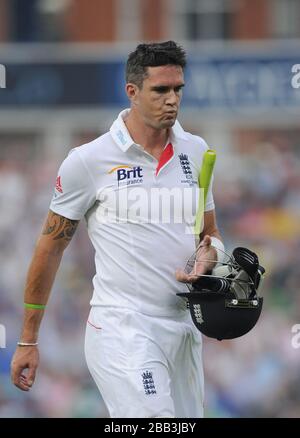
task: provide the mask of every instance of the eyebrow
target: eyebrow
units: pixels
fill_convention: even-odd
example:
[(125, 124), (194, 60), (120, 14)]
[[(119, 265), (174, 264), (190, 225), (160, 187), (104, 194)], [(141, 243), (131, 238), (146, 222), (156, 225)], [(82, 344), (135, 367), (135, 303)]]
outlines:
[(180, 89), (184, 87), (185, 86), (184, 82), (173, 87), (168, 86), (164, 85), (159, 85), (153, 86), (152, 85), (151, 90), (156, 91), (167, 91), (174, 88), (175, 89)]

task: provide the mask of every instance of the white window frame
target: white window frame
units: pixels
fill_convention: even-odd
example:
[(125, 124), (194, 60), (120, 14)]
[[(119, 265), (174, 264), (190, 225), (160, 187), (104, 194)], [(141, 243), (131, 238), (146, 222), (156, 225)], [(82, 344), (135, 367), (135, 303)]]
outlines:
[[(167, 0), (167, 23), (166, 27), (169, 35), (173, 39), (178, 39), (188, 41), (196, 41), (190, 39), (188, 35), (188, 31), (187, 27), (188, 25), (186, 17), (188, 13), (194, 13), (199, 17), (200, 14), (210, 14), (230, 12), (234, 12), (238, 6), (237, 2), (233, 0), (199, 0), (195, 2), (192, 0)], [(220, 16), (215, 16), (215, 37), (208, 37), (207, 40), (216, 39), (223, 39), (223, 36), (217, 31), (221, 29), (220, 22), (217, 21)], [(201, 39), (206, 41), (206, 38)]]

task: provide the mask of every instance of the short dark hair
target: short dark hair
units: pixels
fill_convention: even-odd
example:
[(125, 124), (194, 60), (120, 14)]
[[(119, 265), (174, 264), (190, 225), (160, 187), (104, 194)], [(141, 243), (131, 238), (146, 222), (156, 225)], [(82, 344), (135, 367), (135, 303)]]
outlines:
[(129, 54), (126, 66), (126, 83), (130, 82), (135, 84), (140, 88), (142, 87), (143, 81), (147, 76), (147, 68), (166, 65), (176, 65), (181, 66), (183, 70), (186, 65), (186, 54), (182, 47), (181, 47), (173, 41), (168, 41), (160, 43), (139, 44), (135, 50)]

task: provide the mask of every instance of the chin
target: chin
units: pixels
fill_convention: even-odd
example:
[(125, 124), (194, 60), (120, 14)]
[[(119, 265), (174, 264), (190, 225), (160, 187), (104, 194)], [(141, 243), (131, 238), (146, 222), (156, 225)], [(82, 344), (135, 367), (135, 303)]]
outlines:
[(175, 123), (176, 119), (168, 119), (170, 120), (166, 120), (160, 123), (160, 129), (168, 128), (172, 127)]

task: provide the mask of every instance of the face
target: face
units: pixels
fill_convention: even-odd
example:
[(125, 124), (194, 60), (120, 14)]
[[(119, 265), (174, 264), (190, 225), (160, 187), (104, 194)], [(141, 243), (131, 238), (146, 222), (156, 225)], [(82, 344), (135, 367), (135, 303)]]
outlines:
[(170, 65), (155, 67), (148, 67), (147, 76), (144, 80), (141, 89), (133, 84), (127, 83), (126, 88), (127, 94), (132, 103), (132, 107), (137, 111), (146, 125), (156, 129), (164, 129), (173, 126), (176, 120), (179, 107), (182, 95), (182, 89), (184, 85), (184, 80), (183, 71), (180, 66)]

